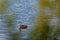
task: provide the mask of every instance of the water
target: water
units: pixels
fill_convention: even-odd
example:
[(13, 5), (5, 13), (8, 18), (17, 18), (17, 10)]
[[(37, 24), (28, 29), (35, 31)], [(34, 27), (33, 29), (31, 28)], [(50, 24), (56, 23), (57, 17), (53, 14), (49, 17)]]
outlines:
[[(20, 34), (18, 33), (19, 35), (19, 39), (22, 40), (29, 40), (29, 39), (28, 35), (29, 36), (28, 32), (29, 28), (33, 25), (33, 20), (35, 19), (33, 19), (37, 12), (37, 9), (35, 3), (36, 5), (36, 0), (9, 0), (9, 4), (8, 11), (10, 14), (15, 13), (16, 17), (16, 25), (14, 30), (12, 31), (13, 28), (12, 27), (10, 31), (11, 31), (12, 34), (13, 33), (18, 32), (17, 26), (18, 26), (18, 22), (21, 21), (26, 25), (28, 26), (28, 29), (23, 29)], [(4, 22), (4, 17), (3, 19), (1, 15), (0, 22), (0, 40), (9, 40), (10, 39), (9, 34), (11, 34), (6, 31), (8, 31), (8, 28), (5, 27), (6, 24), (2, 22)]]

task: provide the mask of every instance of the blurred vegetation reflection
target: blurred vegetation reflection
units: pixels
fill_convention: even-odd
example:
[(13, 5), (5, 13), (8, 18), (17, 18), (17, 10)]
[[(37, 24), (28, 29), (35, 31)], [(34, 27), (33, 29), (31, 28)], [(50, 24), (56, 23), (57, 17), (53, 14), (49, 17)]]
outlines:
[[(19, 40), (19, 34), (16, 30), (15, 32), (16, 28), (16, 18), (15, 14), (11, 13), (13, 14), (11, 14), (7, 12), (9, 0), (0, 0), (0, 18), (4, 18), (1, 20), (4, 20), (3, 23), (6, 24), (5, 27), (8, 34), (7, 34), (9, 38), (6, 40)], [(9, 14), (10, 14), (10, 15), (9, 16)]]
[[(37, 18), (35, 19), (36, 25), (34, 25), (34, 28), (31, 29), (31, 31), (30, 31), (30, 40), (58, 40), (58, 38), (60, 38), (60, 0), (38, 0), (38, 10), (39, 10), (39, 12)], [(0, 18), (2, 17), (2, 18), (4, 18), (4, 22), (7, 25), (5, 26), (7, 28), (7, 31), (9, 34), (8, 36), (9, 36), (9, 39), (8, 40), (19, 40), (19, 37), (20, 37), (19, 34), (17, 31), (15, 31), (16, 30), (15, 27), (16, 27), (16, 23), (15, 23), (16, 22), (16, 16), (14, 14), (9, 15), (10, 13), (7, 13), (7, 9), (8, 9), (8, 3), (9, 3), (8, 0), (0, 0)], [(52, 26), (50, 24), (51, 21), (52, 21), (52, 19), (54, 19), (54, 18), (58, 18), (57, 24), (55, 25), (55, 26)], [(46, 7), (48, 7), (49, 8), (50, 14), (48, 15), (48, 14), (46, 14)], [(57, 25), (57, 26), (56, 25)], [(55, 26), (56, 26), (56, 27)]]
[[(60, 21), (60, 18), (59, 17), (60, 15), (59, 14), (60, 14), (60, 1), (59, 0), (40, 0), (38, 1), (38, 9), (39, 9), (39, 12), (37, 17), (36, 20), (35, 20), (36, 24), (34, 25), (34, 28), (31, 31), (30, 35), (31, 35), (31, 40), (58, 40), (58, 39), (60, 40), (59, 38), (60, 38), (60, 22), (59, 21)], [(57, 24), (55, 26), (53, 24), (51, 25), (50, 23), (52, 22), (52, 19), (54, 19), (54, 18), (58, 18), (58, 21), (56, 22)], [(50, 14), (49, 13), (46, 13), (46, 7), (49, 8)], [(52, 25), (53, 25), (53, 26)], [(57, 25), (57, 26), (56, 26)]]
[(8, 0), (0, 0), (0, 12), (5, 13), (7, 11), (8, 5)]

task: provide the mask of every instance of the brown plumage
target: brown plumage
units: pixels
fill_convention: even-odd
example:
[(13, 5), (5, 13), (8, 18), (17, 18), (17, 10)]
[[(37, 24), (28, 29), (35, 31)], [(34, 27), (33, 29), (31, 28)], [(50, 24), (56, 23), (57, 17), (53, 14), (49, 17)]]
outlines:
[(27, 25), (19, 25), (18, 28), (21, 29), (26, 29), (27, 27)]

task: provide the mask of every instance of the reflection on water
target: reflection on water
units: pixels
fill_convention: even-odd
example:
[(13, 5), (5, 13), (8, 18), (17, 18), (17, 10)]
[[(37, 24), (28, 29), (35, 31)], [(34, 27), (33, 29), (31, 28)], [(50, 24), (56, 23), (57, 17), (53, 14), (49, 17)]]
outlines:
[[(2, 40), (6, 40), (4, 39), (8, 40), (20, 40), (18, 39), (23, 40), (28, 40), (28, 36), (27, 29), (24, 29), (20, 32), (17, 31), (19, 30), (15, 30), (18, 28), (12, 28), (14, 27), (7, 29), (9, 28), (5, 26), (7, 25), (2, 22), (5, 21), (1, 19), (0, 23), (1, 21), (0, 26), (0, 39)], [(10, 29), (10, 30), (9, 31), (9, 29)], [(13, 37), (14, 37), (14, 38), (13, 39)], [(15, 38), (16, 38), (17, 39), (15, 39)]]
[[(32, 19), (34, 15), (35, 13), (36, 15), (36, 11), (37, 11), (35, 7), (35, 3), (34, 5), (35, 1), (36, 0), (11, 0), (9, 3), (8, 12), (10, 12), (11, 14), (11, 12), (15, 13), (17, 17), (16, 16), (16, 21), (17, 21), (15, 26), (10, 28), (6, 27), (6, 24), (4, 23), (5, 21), (3, 17), (4, 16), (0, 16), (0, 40), (29, 40), (29, 38), (28, 34), (29, 36), (28, 32), (29, 26), (28, 29), (24, 29), (20, 32), (22, 33), (19, 33), (17, 27), (18, 23), (17, 22), (21, 21), (26, 25), (30, 26), (34, 23), (32, 21), (34, 20)], [(19, 4), (19, 5), (18, 6), (18, 4)]]

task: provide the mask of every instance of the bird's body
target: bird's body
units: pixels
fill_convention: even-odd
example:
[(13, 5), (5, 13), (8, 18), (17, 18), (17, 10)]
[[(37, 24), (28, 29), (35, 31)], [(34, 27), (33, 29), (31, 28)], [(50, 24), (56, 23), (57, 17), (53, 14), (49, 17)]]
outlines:
[(19, 25), (18, 28), (21, 29), (26, 29), (28, 27), (25, 25)]

